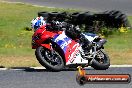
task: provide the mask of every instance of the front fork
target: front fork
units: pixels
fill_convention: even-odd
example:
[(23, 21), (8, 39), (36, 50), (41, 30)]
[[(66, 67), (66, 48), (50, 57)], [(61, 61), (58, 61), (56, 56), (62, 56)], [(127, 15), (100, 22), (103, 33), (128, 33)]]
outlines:
[(53, 44), (51, 43), (47, 43), (49, 44), (42, 44), (40, 45), (50, 50), (51, 51), (51, 55), (55, 54), (54, 53)]
[(54, 51), (52, 43), (49, 43), (51, 52), (52, 57), (54, 53)]

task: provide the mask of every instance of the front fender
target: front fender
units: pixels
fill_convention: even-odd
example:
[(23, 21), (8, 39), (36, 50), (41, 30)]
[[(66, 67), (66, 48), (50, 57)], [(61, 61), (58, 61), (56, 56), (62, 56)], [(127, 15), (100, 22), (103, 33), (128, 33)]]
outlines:
[(50, 45), (51, 44), (41, 44), (41, 46), (42, 46), (50, 50), (51, 50)]
[[(63, 59), (66, 65), (66, 61), (65, 56), (63, 49), (56, 43), (57, 42), (51, 41), (53, 49), (55, 49), (55, 52), (56, 50)], [(41, 44), (41, 46), (47, 48), (47, 49), (51, 50), (51, 46), (49, 42), (48, 44)]]

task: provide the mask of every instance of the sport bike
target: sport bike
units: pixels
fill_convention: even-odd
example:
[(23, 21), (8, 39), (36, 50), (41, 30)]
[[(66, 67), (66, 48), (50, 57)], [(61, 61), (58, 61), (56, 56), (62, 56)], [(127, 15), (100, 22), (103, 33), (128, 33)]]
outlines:
[(88, 33), (81, 33), (92, 43), (92, 47), (90, 50), (84, 51), (82, 47), (82, 43), (79, 42), (79, 39), (73, 39), (67, 36), (66, 31), (67, 30), (63, 30), (51, 31), (47, 29), (46, 30), (46, 26), (42, 26), (37, 30), (35, 31), (32, 37), (32, 49), (36, 49), (35, 52), (36, 57), (40, 64), (46, 68), (47, 70), (54, 71), (60, 71), (64, 68), (66, 67), (73, 68), (78, 67), (76, 66), (81, 66), (85, 67), (90, 66), (94, 68), (95, 69), (100, 70), (104, 70), (109, 68), (110, 64), (110, 60), (108, 56), (105, 52), (104, 50), (104, 46), (102, 46), (106, 43), (106, 39), (101, 38), (101, 37), (96, 34)]

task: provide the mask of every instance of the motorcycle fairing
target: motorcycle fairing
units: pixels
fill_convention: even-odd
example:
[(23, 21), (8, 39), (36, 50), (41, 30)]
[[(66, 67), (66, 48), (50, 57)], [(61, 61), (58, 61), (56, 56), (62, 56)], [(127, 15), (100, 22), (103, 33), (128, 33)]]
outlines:
[(57, 32), (45, 31), (47, 30), (43, 27), (44, 28), (40, 28), (37, 30), (36, 31), (33, 35), (32, 38), (32, 49), (35, 49), (40, 46), (40, 45), (45, 47), (49, 49), (50, 49), (49, 46), (49, 44), (43, 44), (43, 42), (49, 38), (51, 38), (61, 33)]
[(61, 48), (63, 51), (65, 55), (66, 65), (80, 63), (88, 63), (88, 60), (83, 59), (81, 56), (80, 52), (81, 48), (80, 44), (76, 42), (70, 38), (66, 36), (65, 32), (62, 32), (62, 34), (55, 35), (53, 39), (53, 41), (57, 43)]
[(69, 38), (65, 35), (64, 31), (63, 33), (59, 35), (59, 34), (54, 36), (54, 38), (52, 40), (58, 44), (64, 52), (65, 53), (66, 53), (67, 45), (71, 43), (72, 41), (73, 40)]

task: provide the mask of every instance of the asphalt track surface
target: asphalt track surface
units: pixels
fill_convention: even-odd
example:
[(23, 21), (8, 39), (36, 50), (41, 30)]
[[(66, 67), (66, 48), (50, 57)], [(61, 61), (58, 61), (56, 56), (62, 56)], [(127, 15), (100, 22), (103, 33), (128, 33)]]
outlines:
[[(60, 72), (50, 72), (45, 69), (37, 69), (25, 68), (23, 69), (21, 68), (14, 70), (0, 70), (0, 88), (132, 88), (132, 82), (131, 82), (128, 84), (96, 84), (85, 84), (84, 86), (80, 86), (76, 81), (76, 75), (77, 71), (73, 70), (70, 70), (66, 69)], [(89, 74), (130, 74), (132, 77), (132, 67), (112, 67), (106, 70), (95, 70), (91, 68), (87, 68), (86, 72)]]
[(132, 0), (4, 0), (4, 1), (19, 2), (28, 3), (41, 6), (55, 7), (64, 8), (69, 8), (78, 9), (86, 11), (93, 11), (97, 12), (109, 10), (121, 10), (122, 12), (127, 14), (128, 15), (132, 15)]

